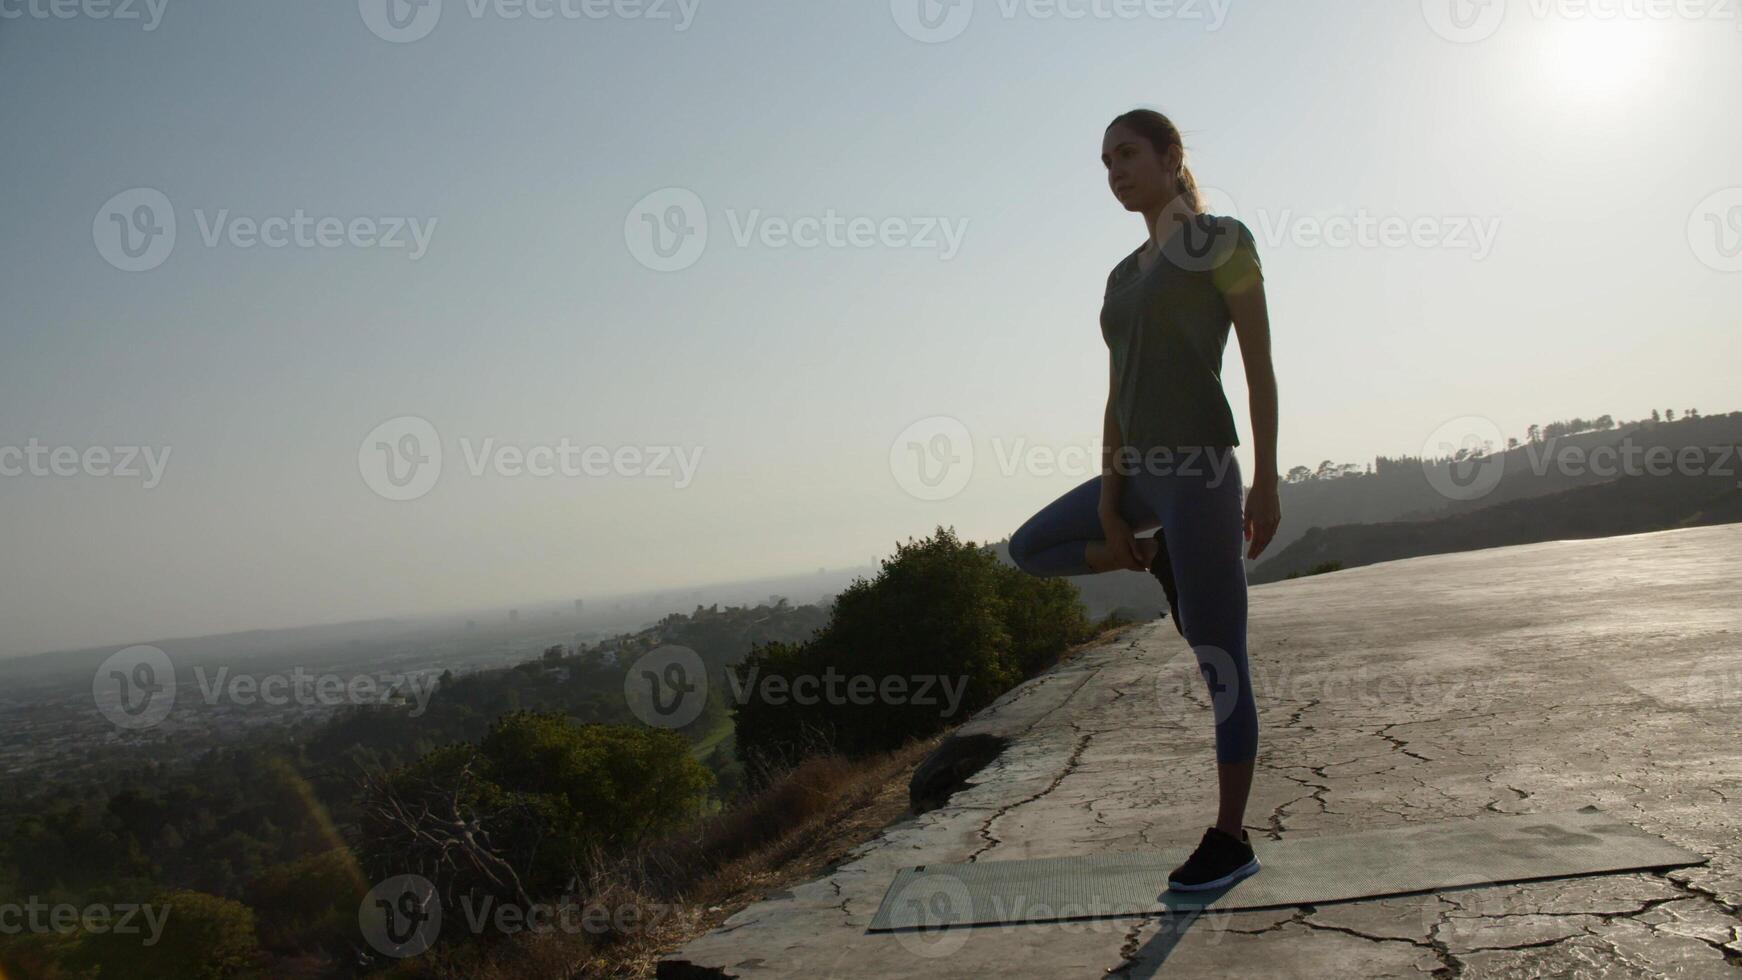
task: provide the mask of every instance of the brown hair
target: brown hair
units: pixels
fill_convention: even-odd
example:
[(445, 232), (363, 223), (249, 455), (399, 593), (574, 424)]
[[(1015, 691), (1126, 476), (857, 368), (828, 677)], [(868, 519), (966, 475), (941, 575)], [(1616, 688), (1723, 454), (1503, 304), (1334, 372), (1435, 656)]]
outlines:
[(1125, 125), (1150, 140), (1158, 157), (1165, 155), (1168, 150), (1178, 146), (1181, 151), (1181, 166), (1175, 177), (1179, 185), (1181, 193), (1194, 212), (1203, 212), (1204, 204), (1195, 179), (1190, 169), (1185, 163), (1183, 141), (1179, 130), (1168, 117), (1154, 110), (1141, 108), (1131, 110), (1116, 117), (1108, 126)]

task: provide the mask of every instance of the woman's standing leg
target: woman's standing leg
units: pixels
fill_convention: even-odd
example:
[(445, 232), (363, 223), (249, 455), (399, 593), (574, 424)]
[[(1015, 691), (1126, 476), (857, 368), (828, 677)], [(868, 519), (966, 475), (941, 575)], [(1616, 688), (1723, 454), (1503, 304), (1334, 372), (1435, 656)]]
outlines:
[[(1104, 545), (1105, 535), (1099, 519), (1101, 477), (1098, 473), (1057, 498), (1031, 517), (1010, 537), (1009, 548), (1012, 561), (1024, 572), (1043, 577), (1093, 574), (1104, 569), (1094, 568), (1090, 560), (1092, 549)], [(1159, 520), (1132, 491), (1128, 483), (1121, 497), (1121, 513), (1134, 532), (1158, 526)]]
[(1248, 586), (1244, 564), (1243, 483), (1233, 447), (1210, 447), (1194, 454), (1190, 449), (1176, 452), (1170, 468), (1161, 474), (1141, 473), (1135, 478), (1144, 482), (1145, 496), (1159, 515), (1178, 589), (1180, 625), (1187, 642), (1191, 645), (1213, 701), (1220, 795), (1217, 827), (1239, 838), (1258, 745), (1257, 714), (1247, 655)]

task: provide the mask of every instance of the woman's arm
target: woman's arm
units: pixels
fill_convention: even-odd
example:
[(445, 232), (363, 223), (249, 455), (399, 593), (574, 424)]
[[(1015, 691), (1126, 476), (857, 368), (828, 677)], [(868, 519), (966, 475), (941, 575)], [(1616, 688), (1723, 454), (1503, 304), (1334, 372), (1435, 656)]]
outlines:
[(1101, 491), (1099, 505), (1101, 513), (1119, 514), (1122, 497), (1124, 476), (1114, 467), (1115, 455), (1122, 447), (1123, 436), (1118, 423), (1116, 407), (1117, 375), (1110, 356), (1110, 373), (1108, 395), (1104, 416)]
[(1123, 469), (1129, 465), (1124, 459), (1124, 439), (1118, 423), (1117, 408), (1117, 374), (1110, 366), (1109, 397), (1104, 415), (1103, 458), (1098, 515), (1105, 537), (1102, 543), (1091, 542), (1085, 548), (1085, 560), (1094, 571), (1105, 571), (1115, 569), (1146, 570), (1134, 535), (1122, 513), (1121, 504), (1125, 478)]
[(1225, 295), (1240, 346), (1249, 390), (1249, 399), (1254, 441), (1254, 482), (1246, 503), (1245, 533), (1250, 542), (1247, 558), (1256, 558), (1267, 546), (1280, 522), (1277, 463), (1278, 393), (1272, 358), (1267, 303), (1262, 279), (1243, 289)]

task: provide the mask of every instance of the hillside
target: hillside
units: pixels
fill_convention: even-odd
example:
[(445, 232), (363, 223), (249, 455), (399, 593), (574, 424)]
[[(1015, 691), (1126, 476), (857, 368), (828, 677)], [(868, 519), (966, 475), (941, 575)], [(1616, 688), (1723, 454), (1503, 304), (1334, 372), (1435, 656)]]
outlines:
[(1253, 584), (1281, 580), (1326, 562), (1337, 562), (1348, 568), (1404, 558), (1556, 540), (1591, 538), (1742, 521), (1742, 492), (1734, 477), (1672, 475), (1657, 477), (1642, 474), (1616, 478), (1597, 484), (1511, 500), (1430, 520), (1386, 522), (1311, 528), (1305, 535), (1248, 573)]

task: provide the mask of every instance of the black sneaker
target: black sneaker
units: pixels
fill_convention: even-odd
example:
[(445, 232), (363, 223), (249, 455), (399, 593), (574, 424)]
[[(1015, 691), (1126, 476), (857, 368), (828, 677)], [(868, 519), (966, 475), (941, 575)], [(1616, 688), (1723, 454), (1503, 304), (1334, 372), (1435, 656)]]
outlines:
[(1183, 636), (1183, 627), (1180, 623), (1178, 612), (1177, 591), (1169, 557), (1162, 531), (1158, 530), (1153, 537), (1158, 546), (1156, 554), (1152, 560), (1148, 570), (1161, 584), (1169, 605), (1171, 619), (1174, 623), (1178, 632)]
[(1260, 869), (1260, 864), (1251, 846), (1247, 832), (1243, 828), (1239, 840), (1213, 826), (1208, 828), (1196, 849), (1185, 862), (1170, 873), (1167, 883), (1170, 889), (1178, 891), (1193, 891), (1219, 888), (1254, 873)]

